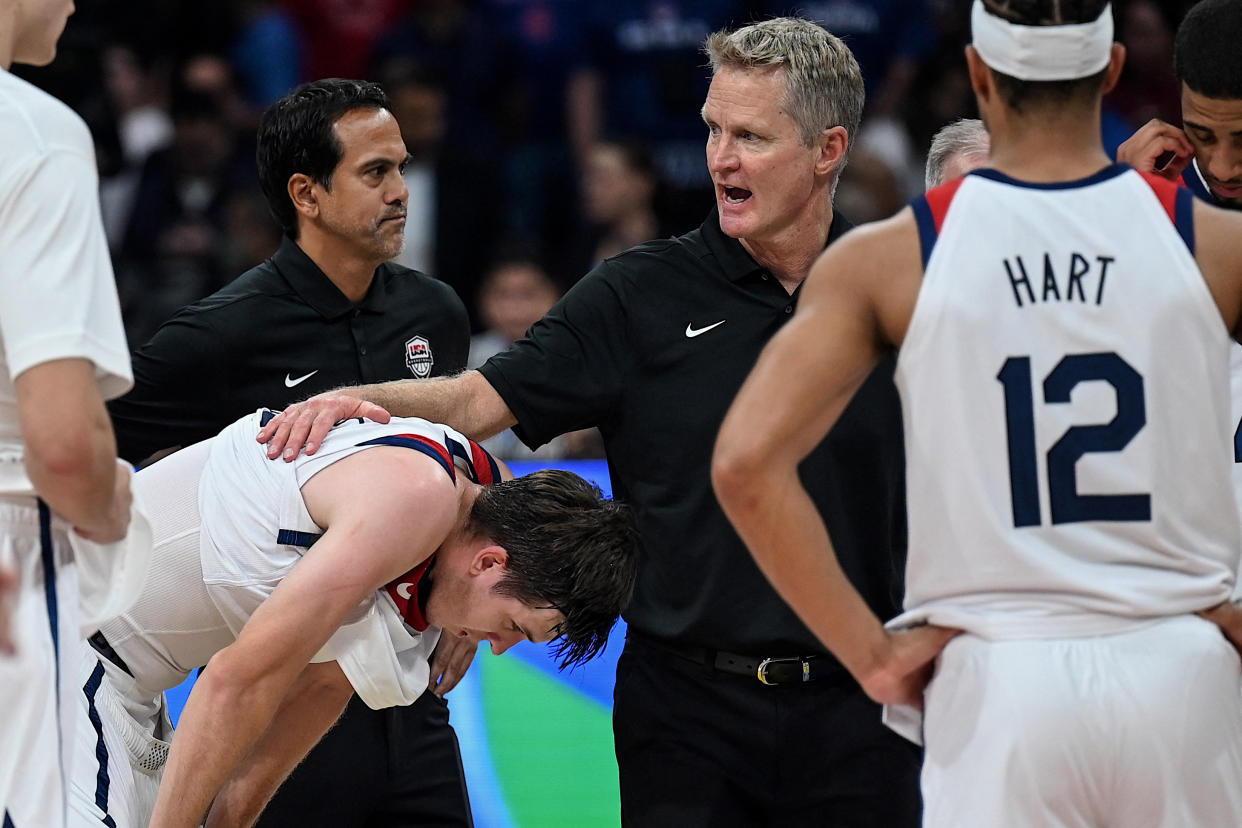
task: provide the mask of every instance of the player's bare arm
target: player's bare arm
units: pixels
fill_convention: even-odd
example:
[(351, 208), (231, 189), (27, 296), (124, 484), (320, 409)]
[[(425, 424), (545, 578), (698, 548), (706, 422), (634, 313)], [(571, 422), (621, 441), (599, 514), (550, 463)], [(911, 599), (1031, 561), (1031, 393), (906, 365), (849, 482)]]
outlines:
[(0, 566), (0, 655), (12, 655), (15, 651), (11, 628), (11, 618), (20, 585), (20, 578), (16, 571)]
[(1194, 206), (1195, 259), (1206, 281), (1227, 328), (1237, 340), (1242, 336), (1242, 212), (1222, 209), (1195, 199)]
[(270, 421), (259, 433), (257, 441), (268, 444), (268, 457), (275, 458), (283, 454), (285, 461), (292, 461), (304, 447), (307, 454), (314, 454), (333, 424), (343, 419), (362, 417), (383, 423), (388, 422), (389, 415), (414, 416), (446, 424), (477, 440), (485, 439), (515, 424), (516, 420), (499, 395), (478, 371), (468, 371), (453, 377), (403, 381), (348, 388), (316, 396), (287, 408)]
[(336, 661), (307, 664), (294, 683), (260, 741), (225, 784), (212, 803), (206, 824), (207, 828), (247, 828), (255, 823), (266, 805), (290, 771), (289, 757), (295, 757), (294, 762), (300, 761), (340, 717), (353, 694), (353, 687)]
[(893, 219), (856, 230), (827, 250), (812, 269), (793, 320), (767, 346), (729, 411), (720, 433), (713, 461), (713, 481), (722, 506), (774, 587), (876, 701), (919, 704), (924, 679), (923, 670), (955, 632), (930, 627), (896, 635), (885, 630), (840, 569), (823, 521), (798, 478), (797, 465), (823, 439), (885, 350), (904, 335), (922, 267), (913, 216), (907, 210)]
[(95, 367), (87, 359), (75, 358), (40, 363), (22, 372), (15, 381), (21, 429), (26, 446), (25, 464), (32, 483), (50, 509), (74, 525), (80, 535), (101, 542), (115, 542), (125, 537), (130, 517), (130, 469), (116, 461), (116, 447), (112, 428), (94, 378)]
[(1242, 654), (1242, 606), (1231, 602), (1226, 602), (1210, 609), (1200, 612), (1200, 616), (1216, 624), (1225, 636), (1240, 654)]
[[(1194, 157), (1194, 149), (1180, 128), (1158, 119), (1152, 119), (1118, 147), (1117, 160), (1130, 165), (1140, 171), (1153, 172), (1176, 182)], [(1172, 152), (1171, 159), (1162, 167), (1157, 168), (1157, 161)]]
[[(452, 531), (459, 517), (459, 493), (433, 458), (403, 449), (380, 447), (346, 458), (317, 474), (301, 488), (311, 518), (327, 530), (246, 623), (236, 642), (214, 655), (185, 707), (164, 776), (151, 825), (163, 828), (189, 828), (200, 824), (214, 796), (262, 736), (296, 678), (349, 614), (366, 596), (428, 557)], [(288, 757), (290, 768), (298, 757)]]

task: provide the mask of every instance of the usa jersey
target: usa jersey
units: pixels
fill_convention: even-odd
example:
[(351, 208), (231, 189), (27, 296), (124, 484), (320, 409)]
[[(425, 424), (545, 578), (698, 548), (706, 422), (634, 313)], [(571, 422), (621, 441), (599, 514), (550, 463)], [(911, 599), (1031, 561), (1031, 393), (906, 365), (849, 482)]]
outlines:
[(995, 638), (1082, 636), (1121, 631), (1161, 617), (1203, 609), (1229, 598), (1241, 537), (1230, 481), (1229, 336), (1193, 257), (1192, 195), (1175, 184), (1116, 164), (1080, 182), (1030, 185), (986, 169), (930, 192), (913, 203), (924, 257), (924, 278), (898, 361), (896, 377), (905, 413), (910, 541), (905, 621), (928, 619)]
[[(177, 684), (215, 652), (232, 642), (258, 606), (268, 597), (324, 530), (310, 518), (299, 490), (311, 477), (339, 460), (372, 447), (393, 445), (425, 453), (437, 461), (451, 480), (461, 475), (484, 485), (500, 478), (497, 464), (479, 445), (449, 428), (414, 418), (394, 418), (388, 425), (350, 419), (332, 428), (316, 455), (300, 457), (292, 463), (267, 460), (265, 447), (254, 440), (267, 412), (260, 411), (236, 421), (216, 437), (183, 450), (136, 474), (134, 487), (151, 507), (155, 546), (144, 592), (130, 612), (102, 627), (106, 639), (129, 666), (140, 689), (154, 694)], [(418, 602), (418, 586), (430, 563), (424, 562), (359, 604), (311, 661), (336, 660), (364, 702), (375, 709), (411, 703), (426, 687), (429, 671), (427, 664), (440, 632), (427, 624)]]

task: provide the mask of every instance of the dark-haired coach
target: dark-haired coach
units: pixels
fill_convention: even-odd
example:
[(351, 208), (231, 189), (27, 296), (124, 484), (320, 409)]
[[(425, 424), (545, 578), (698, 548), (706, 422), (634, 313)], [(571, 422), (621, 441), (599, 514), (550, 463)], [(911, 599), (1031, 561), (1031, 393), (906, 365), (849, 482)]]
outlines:
[[(274, 256), (209, 297), (180, 311), (134, 356), (135, 390), (110, 406), (121, 456), (136, 462), (167, 449), (197, 442), (258, 407), (278, 408), (318, 391), (359, 383), (450, 374), (465, 368), (470, 331), (464, 306), (450, 287), (428, 276), (387, 262), (401, 250), (408, 193), (401, 174), (407, 151), (382, 88), (367, 82), (333, 79), (307, 84), (270, 106), (259, 127), (257, 160), (260, 180), (272, 212), (285, 234)], [(455, 738), (444, 699), (429, 691), (410, 706), (373, 712), (355, 698), (340, 721), (284, 784), (263, 814), (260, 825), (470, 826), (472, 822)], [(232, 813), (258, 813), (277, 783), (254, 756), (247, 782), (222, 791)], [(437, 692), (447, 692), (470, 662), (473, 644), (463, 650), (439, 652), (431, 674), (444, 676)]]

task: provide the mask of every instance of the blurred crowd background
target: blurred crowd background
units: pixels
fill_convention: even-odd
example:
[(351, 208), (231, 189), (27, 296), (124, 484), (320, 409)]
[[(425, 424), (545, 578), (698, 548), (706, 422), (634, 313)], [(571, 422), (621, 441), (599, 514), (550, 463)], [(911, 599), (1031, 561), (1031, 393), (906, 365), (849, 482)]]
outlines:
[[(867, 109), (836, 199), (838, 208), (856, 223), (889, 216), (921, 189), (925, 149), (934, 131), (955, 118), (976, 115), (961, 51), (969, 36), (969, 0), (450, 0), (80, 0), (52, 67), (15, 70), (71, 105), (92, 127), (100, 166), (102, 207), (131, 347), (138, 348), (174, 310), (215, 290), (275, 251), (280, 235), (260, 192), (254, 167), (254, 130), (261, 110), (301, 82), (322, 77), (363, 77), (384, 84), (413, 160), (406, 173), (410, 194), (407, 245), (400, 261), (451, 283), (467, 304), (477, 333), (475, 363), (511, 342), (597, 261), (647, 239), (685, 232), (701, 223), (714, 202), (703, 151), (705, 131), (698, 114), (710, 78), (700, 46), (710, 31), (780, 14), (801, 14), (842, 37), (855, 53), (867, 83)], [(1152, 116), (1179, 124), (1179, 89), (1172, 72), (1173, 32), (1190, 1), (1114, 0), (1118, 39), (1129, 49), (1125, 73), (1106, 101), (1104, 135), (1111, 150)]]

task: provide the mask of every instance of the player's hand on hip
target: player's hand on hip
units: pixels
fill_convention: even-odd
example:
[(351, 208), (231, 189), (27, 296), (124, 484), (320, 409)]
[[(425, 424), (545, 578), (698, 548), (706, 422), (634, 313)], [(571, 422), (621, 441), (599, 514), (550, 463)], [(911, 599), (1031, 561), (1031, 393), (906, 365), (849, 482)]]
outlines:
[(20, 577), (17, 570), (0, 565), (0, 655), (12, 655), (16, 653), (15, 641), (12, 637), (12, 615), (16, 608), (17, 595), (20, 584)]
[(270, 420), (259, 432), (257, 441), (268, 445), (267, 456), (272, 459), (282, 455), (286, 462), (292, 461), (304, 447), (306, 455), (314, 454), (331, 428), (339, 421), (354, 418), (364, 418), (386, 424), (391, 418), (389, 413), (380, 406), (342, 393), (328, 392), (289, 406)]
[[(1153, 172), (1170, 180), (1177, 181), (1194, 156), (1193, 148), (1182, 129), (1157, 119), (1152, 119), (1118, 148), (1117, 160), (1143, 172)], [(1171, 159), (1161, 167), (1157, 166), (1158, 162), (1171, 153)]]
[(115, 465), (112, 496), (109, 508), (105, 517), (96, 525), (88, 526), (75, 526), (74, 531), (83, 538), (99, 543), (113, 543), (123, 540), (127, 533), (131, 517), (132, 497), (131, 483), (134, 468), (123, 460), (118, 459)]
[(479, 638), (473, 635), (460, 636), (444, 630), (435, 649), (430, 665), (429, 689), (441, 698), (454, 688), (464, 676), (476, 655)]
[(907, 629), (887, 632), (887, 651), (881, 660), (880, 667), (860, 680), (864, 690), (873, 700), (883, 704), (905, 704), (921, 709), (924, 690), (931, 679), (935, 660), (949, 640), (960, 634), (961, 630), (931, 625), (921, 625)]
[(1201, 611), (1197, 614), (1220, 627), (1225, 636), (1242, 655), (1242, 608), (1237, 604), (1227, 601), (1208, 610)]

